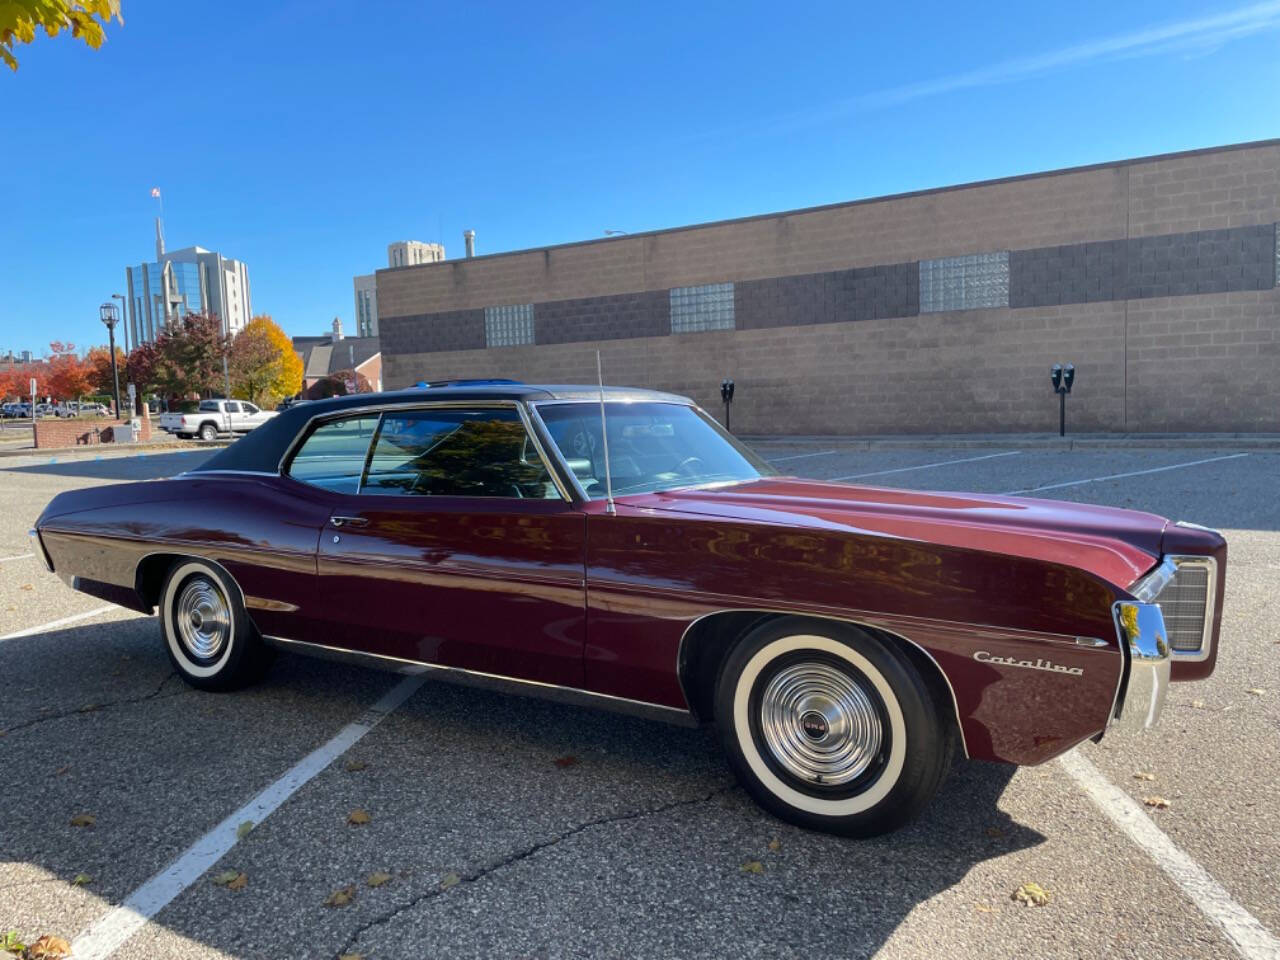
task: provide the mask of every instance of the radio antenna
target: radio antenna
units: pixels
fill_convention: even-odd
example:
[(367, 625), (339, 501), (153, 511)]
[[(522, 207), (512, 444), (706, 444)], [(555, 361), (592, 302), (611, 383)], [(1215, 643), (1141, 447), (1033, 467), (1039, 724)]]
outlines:
[(607, 499), (606, 510), (607, 515), (616, 515), (616, 508), (612, 493), (610, 460), (609, 455), (605, 409), (605, 396), (603, 384), (600, 350), (597, 350), (597, 372), (599, 388), (600, 410)]

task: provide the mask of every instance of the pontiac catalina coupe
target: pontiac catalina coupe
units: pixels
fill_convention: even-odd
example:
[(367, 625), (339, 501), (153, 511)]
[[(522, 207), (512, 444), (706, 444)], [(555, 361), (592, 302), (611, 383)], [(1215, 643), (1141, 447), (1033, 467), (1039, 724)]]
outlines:
[(258, 679), (276, 648), (431, 669), (442, 678), (608, 707), (684, 723), (714, 722), (735, 775), (762, 806), (785, 819), (812, 828), (863, 836), (888, 831), (918, 814), (934, 795), (958, 748), (970, 758), (1039, 764), (1115, 727), (1148, 728), (1158, 720), (1169, 681), (1204, 679), (1215, 669), (1227, 547), (1218, 533), (1140, 512), (1011, 497), (882, 489), (781, 477), (686, 398), (634, 389), (482, 383), (338, 398), (292, 407), (194, 470), (173, 478), (63, 492), (47, 506), (34, 530), (39, 556), (73, 588), (148, 614), (157, 609), (167, 655), (188, 684), (215, 691)]

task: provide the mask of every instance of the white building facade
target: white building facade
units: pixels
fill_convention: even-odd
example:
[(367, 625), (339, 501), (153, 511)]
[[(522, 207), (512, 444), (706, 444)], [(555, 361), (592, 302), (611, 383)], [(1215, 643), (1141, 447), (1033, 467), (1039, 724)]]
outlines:
[(445, 250), (443, 244), (433, 243), (425, 243), (413, 240), (396, 242), (388, 245), (388, 266), (393, 268), (441, 261), (445, 259)]
[(128, 321), (133, 343), (153, 342), (167, 325), (192, 312), (215, 314), (222, 320), (224, 330), (229, 336), (244, 328), (252, 316), (247, 265), (196, 245), (166, 253), (160, 253), (157, 261), (126, 268), (128, 306)]

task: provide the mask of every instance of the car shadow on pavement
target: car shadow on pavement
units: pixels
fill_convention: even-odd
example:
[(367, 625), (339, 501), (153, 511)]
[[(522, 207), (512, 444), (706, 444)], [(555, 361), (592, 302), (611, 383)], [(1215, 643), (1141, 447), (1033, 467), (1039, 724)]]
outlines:
[[(960, 882), (979, 863), (1042, 843), (1043, 835), (1010, 819), (998, 806), (1015, 768), (961, 761), (919, 821), (887, 837), (856, 841), (790, 827), (762, 811), (733, 783), (713, 730), (679, 728), (625, 716), (429, 681), (407, 703), (261, 825), (211, 872), (232, 865), (252, 877), (252, 898), (233, 896), (203, 878), (157, 915), (151, 936), (178, 937), (204, 948), (194, 955), (309, 957), (354, 952), (374, 957), (469, 955), (739, 956), (771, 944), (770, 955), (869, 956), (883, 945), (915, 907)], [(395, 680), (389, 675), (300, 657), (280, 656), (262, 685), (231, 695), (190, 691), (172, 674), (150, 618), (80, 627), (0, 646), (0, 667), (17, 693), (0, 725), (41, 720), (0, 740), (13, 775), (41, 785), (41, 801), (25, 804), (4, 826), (9, 865), (42, 878), (64, 878), (67, 896), (97, 896), (96, 916), (121, 900), (205, 831), (359, 713)], [(45, 925), (62, 930), (48, 885), (0, 888), (0, 914), (17, 918), (52, 910)], [(384, 890), (362, 886), (355, 902), (340, 910), (323, 905), (331, 890), (377, 867), (396, 877)], [(342, 819), (355, 807), (373, 812), (373, 824), (353, 830)], [(45, 711), (52, 690), (59, 715), (93, 704), (92, 713), (54, 721)], [(86, 810), (98, 814), (91, 829), (67, 827), (69, 817)], [(84, 893), (70, 883), (79, 870), (97, 878)], [(134, 846), (140, 826), (163, 843)]]

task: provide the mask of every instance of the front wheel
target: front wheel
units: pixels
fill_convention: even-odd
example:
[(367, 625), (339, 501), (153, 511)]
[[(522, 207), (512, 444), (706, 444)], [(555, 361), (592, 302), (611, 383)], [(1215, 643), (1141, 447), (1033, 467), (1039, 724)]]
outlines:
[(851, 836), (871, 836), (891, 831), (915, 817), (930, 802), (951, 763), (953, 738), (926, 683), (904, 653), (851, 626), (787, 616), (767, 622), (748, 633), (730, 653), (721, 670), (716, 689), (716, 719), (730, 764), (741, 783), (760, 805), (781, 818), (804, 827)]
[(231, 690), (258, 680), (270, 662), (271, 656), (246, 613), (237, 587), (220, 567), (206, 561), (192, 558), (177, 561), (167, 575), (161, 592), (159, 613), (164, 641), (172, 664), (188, 684), (204, 690)]

